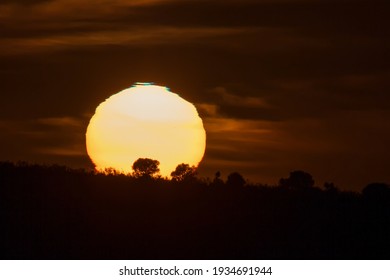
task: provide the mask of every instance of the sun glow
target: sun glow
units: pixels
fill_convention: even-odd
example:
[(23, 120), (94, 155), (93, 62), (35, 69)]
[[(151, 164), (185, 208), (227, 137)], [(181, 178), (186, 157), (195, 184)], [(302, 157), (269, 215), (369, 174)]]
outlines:
[(107, 168), (114, 168), (119, 171), (126, 172), (131, 172), (131, 165), (139, 158), (150, 158), (160, 161), (160, 173), (164, 176), (169, 176), (179, 163), (186, 163), (197, 166), (203, 157), (206, 143), (206, 135), (202, 121), (193, 105), (176, 94), (171, 92), (165, 87), (139, 83), (134, 86), (113, 95), (97, 107), (95, 114), (91, 119), (86, 134), (86, 144), (88, 154), (98, 170), (103, 170)]

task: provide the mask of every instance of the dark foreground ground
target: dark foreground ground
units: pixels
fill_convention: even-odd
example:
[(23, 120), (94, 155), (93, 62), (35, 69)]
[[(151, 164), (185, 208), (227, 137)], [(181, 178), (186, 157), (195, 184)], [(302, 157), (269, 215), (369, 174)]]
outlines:
[(249, 186), (241, 187), (201, 182), (194, 180), (180, 183), (162, 180), (138, 179), (125, 176), (105, 176), (67, 169), (63, 167), (18, 166), (8, 163), (0, 163), (0, 208), (1, 214), (0, 255), (1, 259), (390, 259), (390, 203), (388, 189), (379, 187), (363, 194), (340, 192), (334, 189), (325, 191), (315, 188), (299, 189), (280, 187)]

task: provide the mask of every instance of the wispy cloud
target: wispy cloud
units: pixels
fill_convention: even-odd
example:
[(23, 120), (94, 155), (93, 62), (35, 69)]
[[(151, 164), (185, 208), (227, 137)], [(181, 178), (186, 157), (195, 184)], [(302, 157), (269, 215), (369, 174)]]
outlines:
[(37, 52), (41, 52), (51, 50), (61, 50), (91, 46), (130, 45), (135, 46), (139, 45), (146, 46), (168, 44), (178, 44), (183, 43), (196, 42), (201, 39), (214, 38), (233, 35), (241, 32), (243, 30), (230, 28), (186, 28), (164, 27), (154, 27), (148, 28), (132, 29), (116, 31), (99, 31), (79, 32), (67, 35), (53, 35), (34, 38), (6, 38), (0, 39), (0, 49), (3, 54), (17, 54)]
[[(0, 55), (18, 54), (92, 46), (113, 45), (151, 45), (193, 43), (200, 44), (207, 40), (208, 45), (213, 45), (241, 52), (250, 52), (259, 51), (268, 52), (285, 50), (286, 46), (297, 48), (308, 46), (323, 48), (327, 46), (327, 41), (318, 38), (314, 40), (282, 24), (275, 26), (267, 22), (247, 21), (245, 17), (237, 16), (235, 9), (244, 7), (242, 14), (256, 10), (262, 10), (252, 1), (226, 1), (222, 2), (194, 1), (145, 0), (132, 1), (110, 0), (100, 0), (92, 2), (85, 0), (70, 0), (36, 1), (32, 4), (26, 4), (31, 1), (20, 1), (0, 5), (0, 18), (3, 24), (0, 28), (2, 35), (0, 42)], [(193, 15), (202, 14), (202, 21)], [(251, 14), (251, 17), (259, 18), (258, 15)], [(221, 8), (224, 13), (219, 14)]]
[(39, 148), (35, 150), (37, 153), (45, 155), (64, 156), (86, 156), (85, 147), (84, 145), (69, 145), (69, 146), (62, 148)]
[[(87, 0), (39, 0), (33, 1), (18, 0), (14, 1), (7, 1), (4, 3), (0, 4), (0, 15), (4, 18), (9, 17), (29, 19), (37, 18), (40, 16), (44, 20), (49, 18), (62, 17), (69, 17), (75, 18), (86, 15), (84, 13), (89, 13), (91, 17), (105, 15), (115, 12), (117, 12), (126, 7), (136, 7), (149, 6), (155, 4), (173, 2), (169, 0), (134, 0), (130, 1), (114, 0), (96, 0), (92, 3)], [(30, 12), (23, 15), (17, 12)]]
[(71, 117), (55, 117), (51, 118), (42, 118), (25, 121), (17, 120), (0, 120), (0, 127), (5, 136), (2, 138), (3, 144), (8, 146), (3, 157), (12, 160), (16, 160), (20, 159), (27, 160), (31, 158), (44, 158), (50, 161), (50, 156), (81, 157), (86, 157), (85, 138), (85, 132), (87, 120), (83, 118)]
[(216, 117), (219, 115), (218, 111), (218, 107), (216, 104), (206, 103), (198, 103), (194, 105), (196, 106), (196, 107), (201, 116), (208, 117)]
[(62, 127), (82, 127), (85, 122), (85, 120), (73, 117), (55, 117), (51, 118), (43, 118), (37, 119), (37, 123), (53, 126), (57, 127), (61, 126)]
[(221, 103), (224, 104), (237, 106), (242, 107), (261, 108), (265, 108), (270, 107), (270, 103), (269, 105), (264, 98), (260, 97), (245, 96), (232, 94), (227, 89), (223, 87), (215, 87), (211, 92), (216, 94), (222, 98)]

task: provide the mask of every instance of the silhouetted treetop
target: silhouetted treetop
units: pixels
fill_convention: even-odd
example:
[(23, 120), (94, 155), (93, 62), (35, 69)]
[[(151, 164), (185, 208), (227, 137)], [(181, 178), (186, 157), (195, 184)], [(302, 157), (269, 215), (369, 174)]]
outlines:
[(300, 190), (314, 187), (314, 181), (311, 174), (308, 173), (303, 171), (297, 170), (299, 171), (295, 171), (291, 172), (289, 177), (287, 178), (281, 178), (278, 184), (282, 187), (294, 189), (300, 189)]
[(116, 176), (121, 174), (121, 172), (120, 172), (114, 168), (110, 167), (106, 168), (103, 171), (104, 174), (112, 176)]
[(215, 176), (212, 182), (212, 185), (217, 187), (225, 185), (224, 184), (224, 183), (222, 179), (220, 179), (221, 175), (221, 172), (219, 171), (218, 170), (215, 174)]
[(237, 172), (232, 172), (234, 173), (229, 174), (227, 178), (226, 185), (231, 186), (238, 187), (242, 187), (244, 186), (246, 182), (242, 175), (241, 174)]
[(139, 158), (139, 159), (135, 161), (132, 167), (133, 171), (134, 169), (133, 175), (136, 177), (152, 177), (156, 175), (160, 171), (158, 165), (159, 167), (160, 162), (157, 160), (155, 160), (147, 158)]
[(372, 202), (379, 202), (384, 201), (388, 202), (390, 198), (390, 187), (388, 184), (384, 183), (371, 183), (364, 188), (362, 192), (363, 196), (363, 197)]
[(328, 194), (335, 195), (339, 193), (340, 191), (336, 185), (332, 182), (325, 182), (323, 186), (325, 190)]
[(194, 179), (197, 173), (196, 172), (196, 167), (194, 166), (190, 166), (189, 164), (181, 163), (183, 164), (179, 164), (176, 168), (171, 174), (173, 180), (178, 181), (185, 181), (189, 180)]

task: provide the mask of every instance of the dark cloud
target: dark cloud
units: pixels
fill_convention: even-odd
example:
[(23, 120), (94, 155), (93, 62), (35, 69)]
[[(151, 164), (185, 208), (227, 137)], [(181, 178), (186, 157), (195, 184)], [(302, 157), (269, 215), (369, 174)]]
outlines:
[(66, 163), (73, 167), (93, 167), (87, 157), (85, 146), (85, 127), (88, 122), (86, 118), (64, 117), (57, 117), (55, 118), (47, 118), (31, 120), (9, 120), (0, 122), (0, 128), (3, 133), (0, 144), (2, 148), (2, 160), (9, 160), (13, 161), (24, 160), (29, 160), (39, 163), (55, 163), (59, 158), (63, 157)]
[(3, 5), (11, 4), (14, 5), (33, 5), (45, 3), (52, 1), (53, 0), (4, 0), (0, 3)]
[[(77, 35), (82, 36), (89, 33), (126, 31), (130, 33), (157, 27), (173, 27), (185, 30), (189, 28), (237, 28), (250, 30), (257, 29), (252, 35), (256, 49), (270, 40), (275, 40), (280, 43), (295, 41), (301, 37), (301, 44), (322, 44), (324, 48), (332, 44), (341, 44), (351, 46), (357, 42), (368, 44), (370, 39), (373, 44), (384, 43), (388, 42), (389, 30), (383, 27), (389, 24), (389, 19), (386, 12), (390, 5), (384, 1), (206, 1), (133, 1), (128, 3), (121, 1), (99, 1), (96, 5), (92, 5), (87, 1), (66, 1), (58, 0), (48, 2), (28, 8), (18, 6), (6, 8), (10, 5), (5, 5), (1, 14), (5, 23), (0, 27), (4, 38), (27, 37), (27, 38), (64, 36), (72, 38)], [(251, 46), (241, 42), (236, 42), (245, 45), (245, 49)], [(269, 32), (259, 32), (259, 28), (264, 30)], [(282, 50), (286, 51), (285, 47), (281, 46)], [(109, 42), (114, 39), (106, 38)]]

